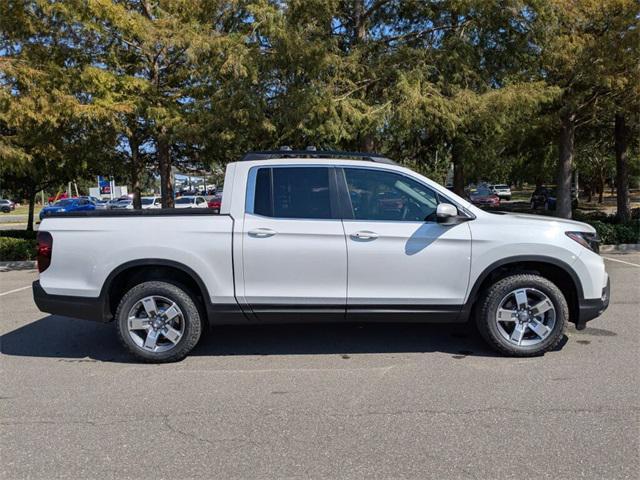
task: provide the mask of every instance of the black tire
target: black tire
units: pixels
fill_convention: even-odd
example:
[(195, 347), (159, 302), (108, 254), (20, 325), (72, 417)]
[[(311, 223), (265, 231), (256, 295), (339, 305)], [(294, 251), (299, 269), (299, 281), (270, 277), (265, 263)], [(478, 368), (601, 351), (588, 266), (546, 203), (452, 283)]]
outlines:
[[(199, 341), (202, 331), (202, 319), (200, 311), (191, 293), (181, 285), (160, 281), (149, 281), (137, 285), (130, 289), (122, 298), (116, 311), (115, 317), (118, 336), (125, 348), (141, 361), (153, 363), (165, 363), (178, 361), (186, 357)], [(136, 344), (129, 333), (128, 322), (128, 314), (135, 304), (144, 298), (151, 296), (158, 296), (163, 297), (175, 303), (181, 311), (184, 324), (184, 332), (178, 342), (166, 352), (154, 352)]]
[[(496, 350), (508, 356), (521, 357), (537, 356), (555, 348), (563, 338), (569, 316), (569, 310), (565, 297), (556, 285), (547, 279), (535, 274), (515, 274), (499, 280), (487, 289), (481, 299), (477, 310), (476, 321), (479, 332), (488, 344)], [(541, 292), (551, 300), (555, 309), (555, 324), (549, 334), (539, 344), (527, 346), (515, 345), (503, 337), (499, 330), (496, 320), (496, 315), (502, 299), (510, 293), (520, 288), (532, 288)]]

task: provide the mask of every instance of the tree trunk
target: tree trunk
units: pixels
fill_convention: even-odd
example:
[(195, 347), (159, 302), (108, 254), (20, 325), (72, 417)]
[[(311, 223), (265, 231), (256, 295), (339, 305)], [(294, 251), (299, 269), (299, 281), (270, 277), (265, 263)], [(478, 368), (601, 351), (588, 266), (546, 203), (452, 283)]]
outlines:
[(615, 114), (615, 121), (614, 135), (615, 143), (616, 167), (617, 208), (617, 216), (621, 222), (630, 222), (631, 214), (629, 192), (629, 178), (627, 153), (628, 143), (628, 134), (624, 116), (621, 114)]
[(561, 121), (561, 127), (559, 141), (559, 155), (556, 200), (556, 216), (563, 218), (572, 218), (572, 213), (571, 182), (574, 151), (575, 125), (575, 113), (563, 114)]
[(361, 139), (360, 145), (361, 151), (366, 152), (374, 152), (374, 143), (373, 136), (369, 134), (365, 134)]
[(366, 39), (367, 35), (366, 20), (366, 15), (365, 0), (355, 0), (353, 8), (353, 21), (354, 25), (353, 38), (353, 45), (363, 43)]
[(456, 142), (454, 141), (452, 149), (452, 158), (454, 169), (453, 183), (454, 193), (460, 196), (464, 196), (465, 179), (464, 176), (464, 160), (460, 148), (456, 146)]
[(141, 198), (141, 188), (140, 179), (142, 172), (139, 150), (139, 143), (134, 133), (129, 139), (129, 141), (131, 152), (131, 179), (133, 194), (133, 205), (134, 209), (138, 210), (142, 209)]
[(157, 141), (157, 149), (159, 165), (161, 188), (161, 202), (163, 208), (174, 208), (174, 196), (171, 172), (171, 166), (170, 147), (165, 128), (163, 127)]
[(604, 200), (605, 180), (605, 176), (606, 175), (602, 174), (598, 177), (598, 204), (602, 204)]
[(27, 225), (27, 231), (34, 231), (34, 221), (35, 199), (36, 193), (34, 185), (29, 185), (26, 190), (27, 198), (29, 203)]

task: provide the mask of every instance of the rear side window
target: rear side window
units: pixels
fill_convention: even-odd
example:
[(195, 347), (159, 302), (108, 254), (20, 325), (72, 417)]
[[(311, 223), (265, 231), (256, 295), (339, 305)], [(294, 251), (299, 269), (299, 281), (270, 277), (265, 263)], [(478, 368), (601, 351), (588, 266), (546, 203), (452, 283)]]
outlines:
[(329, 186), (329, 169), (325, 167), (282, 167), (280, 168), (260, 168), (257, 173), (254, 206), (253, 212), (265, 216), (285, 218), (332, 219)]

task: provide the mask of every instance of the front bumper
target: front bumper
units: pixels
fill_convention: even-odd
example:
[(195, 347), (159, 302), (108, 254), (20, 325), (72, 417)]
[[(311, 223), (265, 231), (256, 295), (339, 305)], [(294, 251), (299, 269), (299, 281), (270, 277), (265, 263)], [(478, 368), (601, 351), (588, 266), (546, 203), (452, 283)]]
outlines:
[(579, 330), (584, 329), (587, 322), (599, 316), (608, 308), (610, 300), (610, 278), (607, 278), (607, 284), (602, 290), (602, 296), (598, 299), (581, 299), (579, 302), (579, 317), (575, 327)]
[(105, 303), (101, 297), (86, 297), (55, 295), (48, 294), (41, 286), (39, 281), (33, 281), (32, 288), (34, 300), (39, 310), (43, 312), (70, 317), (82, 319), (106, 322), (110, 321), (112, 317), (110, 313), (105, 310)]

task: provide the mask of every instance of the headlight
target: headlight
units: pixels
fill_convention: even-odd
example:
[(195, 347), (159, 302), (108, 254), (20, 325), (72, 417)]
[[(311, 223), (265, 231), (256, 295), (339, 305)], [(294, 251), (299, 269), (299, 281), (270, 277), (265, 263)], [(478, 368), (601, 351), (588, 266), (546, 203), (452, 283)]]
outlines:
[(568, 237), (577, 242), (586, 248), (596, 253), (599, 253), (599, 249), (600, 239), (597, 233), (583, 232), (573, 232), (565, 232)]
[(65, 208), (61, 208), (57, 211), (60, 212), (64, 212), (67, 210)]

